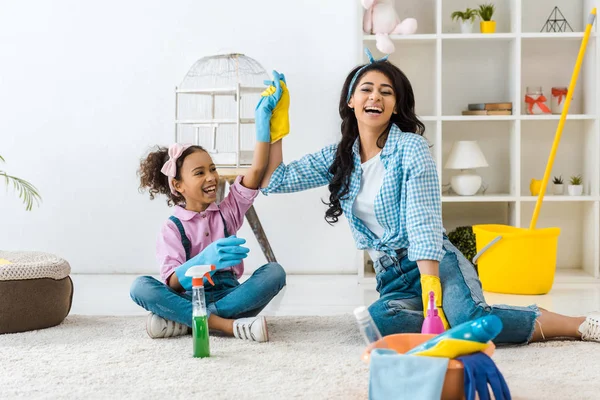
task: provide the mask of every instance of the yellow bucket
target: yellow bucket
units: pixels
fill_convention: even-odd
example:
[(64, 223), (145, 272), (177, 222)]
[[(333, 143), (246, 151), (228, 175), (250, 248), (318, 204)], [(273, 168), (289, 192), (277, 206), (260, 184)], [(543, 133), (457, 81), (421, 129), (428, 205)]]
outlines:
[(472, 262), (477, 263), (480, 280), (484, 291), (512, 294), (528, 294), (535, 295), (548, 293), (552, 287), (555, 273), (558, 242), (560, 228), (527, 229), (495, 224), (473, 225), (473, 231), (476, 237), (476, 247), (477, 253)]

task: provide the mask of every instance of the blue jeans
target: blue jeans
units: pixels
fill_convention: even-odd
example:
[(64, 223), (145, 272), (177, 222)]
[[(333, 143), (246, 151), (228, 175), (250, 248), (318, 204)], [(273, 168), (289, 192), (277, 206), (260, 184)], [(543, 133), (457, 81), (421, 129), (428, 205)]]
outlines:
[[(485, 302), (480, 281), (473, 266), (448, 239), (444, 237), (444, 248), (446, 253), (439, 265), (439, 270), (442, 289), (442, 308), (451, 327), (481, 317), (492, 314), (500, 318), (503, 324), (503, 330), (494, 340), (494, 344), (523, 344), (529, 342), (533, 333), (536, 319), (540, 314), (538, 307), (534, 305), (523, 307), (503, 305), (490, 306)], [(368, 308), (383, 336), (398, 333), (420, 333), (423, 321), (423, 308), (421, 292), (420, 273), (415, 262), (408, 259), (406, 249), (399, 249), (395, 259), (385, 255), (374, 263), (377, 283), (377, 290), (381, 297)]]
[[(255, 316), (273, 299), (286, 284), (286, 274), (283, 268), (277, 263), (268, 263), (258, 269), (242, 284), (236, 279), (232, 271), (223, 271), (217, 272), (212, 275), (215, 286), (208, 284), (204, 286), (208, 315), (213, 313), (223, 318), (232, 319)], [(154, 278), (149, 276), (140, 276), (134, 281), (130, 290), (130, 295), (133, 301), (145, 309), (164, 318), (192, 327), (192, 297), (191, 292), (180, 293)]]

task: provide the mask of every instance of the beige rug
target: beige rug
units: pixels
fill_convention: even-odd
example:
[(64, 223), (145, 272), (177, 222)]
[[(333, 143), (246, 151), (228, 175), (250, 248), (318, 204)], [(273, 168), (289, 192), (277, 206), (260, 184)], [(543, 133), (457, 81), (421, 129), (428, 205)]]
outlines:
[[(191, 336), (158, 340), (149, 340), (144, 329), (145, 317), (107, 317), (71, 316), (58, 327), (20, 334), (0, 335), (0, 398), (4, 400), (20, 397), (62, 399), (172, 399), (177, 398), (244, 399), (366, 399), (368, 395), (368, 369), (358, 360), (363, 346), (351, 315), (331, 317), (270, 317), (269, 322), (271, 342), (264, 344), (249, 343), (233, 338), (211, 337), (212, 358), (195, 360), (191, 355)], [(507, 380), (514, 399), (600, 399), (600, 344), (564, 341), (498, 350), (494, 358)]]

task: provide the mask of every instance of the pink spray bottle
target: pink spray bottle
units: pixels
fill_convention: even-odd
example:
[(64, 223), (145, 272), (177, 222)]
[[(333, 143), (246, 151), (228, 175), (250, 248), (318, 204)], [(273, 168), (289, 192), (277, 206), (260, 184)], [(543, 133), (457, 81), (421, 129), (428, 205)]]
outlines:
[(429, 291), (429, 306), (427, 311), (427, 315), (424, 320), (421, 333), (424, 334), (439, 334), (444, 332), (445, 330), (443, 323), (441, 319), (438, 315), (438, 310), (435, 305), (435, 295), (433, 291)]

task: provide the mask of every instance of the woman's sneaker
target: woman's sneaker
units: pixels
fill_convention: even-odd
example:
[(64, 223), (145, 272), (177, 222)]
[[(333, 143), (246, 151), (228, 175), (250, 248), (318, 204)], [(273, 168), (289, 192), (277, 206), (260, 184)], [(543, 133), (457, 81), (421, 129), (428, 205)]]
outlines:
[(146, 330), (150, 338), (165, 338), (184, 335), (188, 333), (190, 328), (186, 325), (169, 320), (163, 318), (153, 313), (150, 313), (147, 318), (146, 325)]
[(582, 340), (587, 341), (593, 341), (600, 342), (600, 313), (594, 313), (588, 316), (587, 316), (585, 321), (580, 325), (579, 330)]
[(233, 327), (234, 336), (239, 339), (248, 340), (258, 342), (266, 342), (269, 340), (266, 320), (262, 315), (257, 317), (241, 318), (234, 320)]

